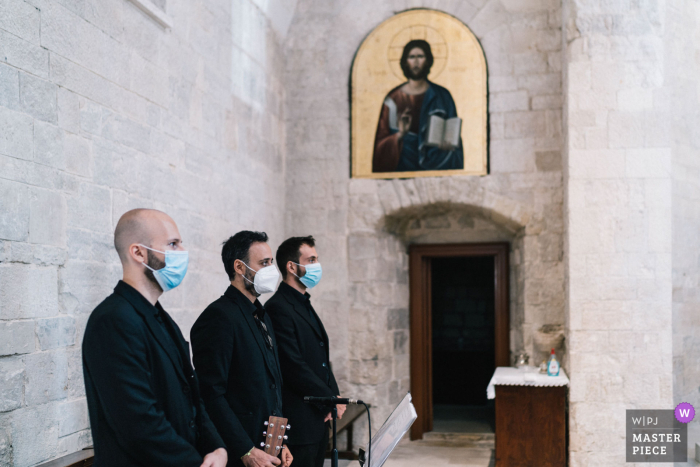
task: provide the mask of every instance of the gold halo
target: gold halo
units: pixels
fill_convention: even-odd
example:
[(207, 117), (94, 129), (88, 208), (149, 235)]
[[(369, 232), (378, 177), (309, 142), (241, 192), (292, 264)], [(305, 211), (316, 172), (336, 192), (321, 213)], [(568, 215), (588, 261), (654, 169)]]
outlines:
[(448, 49), (447, 44), (442, 35), (435, 29), (429, 26), (422, 24), (413, 24), (398, 32), (393, 38), (388, 48), (387, 55), (390, 67), (393, 74), (404, 82), (405, 77), (401, 68), (400, 63), (404, 48), (409, 41), (413, 40), (422, 39), (429, 43), (434, 58), (434, 62), (430, 72), (429, 79), (433, 80), (437, 78), (445, 68), (448, 57)]

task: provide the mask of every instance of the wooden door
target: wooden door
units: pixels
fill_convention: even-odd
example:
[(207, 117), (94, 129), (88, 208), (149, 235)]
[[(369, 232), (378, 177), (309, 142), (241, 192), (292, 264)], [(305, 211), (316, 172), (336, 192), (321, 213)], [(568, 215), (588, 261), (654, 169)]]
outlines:
[(422, 439), (424, 433), (433, 430), (432, 326), (431, 263), (432, 258), (457, 257), (490, 256), (494, 257), (495, 323), (495, 366), (510, 366), (509, 329), (509, 257), (510, 245), (506, 243), (479, 243), (477, 244), (440, 244), (410, 245), (409, 251), (410, 319), (410, 330), (411, 390), (418, 417), (411, 429), (411, 439)]

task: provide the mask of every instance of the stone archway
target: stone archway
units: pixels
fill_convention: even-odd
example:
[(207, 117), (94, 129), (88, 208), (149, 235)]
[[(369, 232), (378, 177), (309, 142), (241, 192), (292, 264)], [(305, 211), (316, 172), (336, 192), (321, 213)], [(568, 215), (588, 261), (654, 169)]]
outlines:
[[(528, 320), (526, 291), (535, 275), (528, 275), (534, 267), (540, 271), (545, 270), (533, 260), (539, 257), (537, 235), (528, 234), (537, 218), (531, 207), (475, 186), (469, 190), (459, 190), (450, 181), (422, 180), (352, 181), (351, 191), (357, 190), (356, 197), (351, 196), (348, 241), (348, 278), (351, 285), (350, 321), (375, 320), (373, 324), (349, 332), (349, 378), (356, 390), (365, 391), (371, 385), (373, 397), (387, 397), (388, 406), (410, 388), (410, 378), (408, 302), (409, 297), (407, 245), (415, 243), (459, 243), (505, 241), (511, 244), (510, 302), (511, 316), (510, 348), (514, 351), (524, 349), (532, 355), (537, 355), (537, 336), (546, 323), (538, 324), (537, 318)], [(561, 335), (563, 319), (547, 330)], [(462, 178), (461, 185), (470, 181)]]
[(440, 201), (433, 203), (408, 206), (385, 215), (383, 219), (383, 229), (396, 236), (405, 244), (418, 243), (446, 243), (504, 241), (509, 241), (524, 227), (516, 219), (489, 209), (469, 204)]

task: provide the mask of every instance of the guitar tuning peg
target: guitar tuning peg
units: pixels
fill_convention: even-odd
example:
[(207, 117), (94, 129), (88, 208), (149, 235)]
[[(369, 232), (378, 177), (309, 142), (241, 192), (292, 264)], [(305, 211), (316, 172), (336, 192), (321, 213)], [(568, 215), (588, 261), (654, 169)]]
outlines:
[(282, 439), (287, 440), (288, 438), (288, 436), (286, 435), (282, 437), (284, 438)]
[(263, 443), (262, 441), (260, 444), (260, 447), (264, 447), (265, 445), (264, 441)]
[(270, 422), (266, 421), (264, 423), (265, 426), (268, 426), (268, 423)]
[(267, 434), (267, 433), (265, 430), (263, 433), (263, 436), (266, 436)]
[(268, 444), (264, 446), (269, 449), (270, 447), (270, 445)]
[(269, 425), (271, 428), (275, 426), (273, 425), (275, 424), (271, 423)]
[(276, 446), (276, 450), (280, 450), (280, 446)]
[(281, 440), (282, 438), (282, 437), (280, 434), (278, 437), (278, 440)]
[(273, 438), (271, 437), (273, 436), (271, 432), (270, 434), (266, 435), (270, 438)]
[(286, 426), (287, 431), (288, 430), (292, 428), (291, 427), (288, 423)]

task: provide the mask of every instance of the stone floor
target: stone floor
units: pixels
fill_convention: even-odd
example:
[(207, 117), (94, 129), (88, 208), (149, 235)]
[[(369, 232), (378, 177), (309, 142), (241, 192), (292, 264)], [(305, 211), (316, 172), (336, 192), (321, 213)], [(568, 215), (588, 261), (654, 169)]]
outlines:
[(429, 446), (418, 441), (407, 441), (398, 446), (384, 465), (386, 467), (429, 467), (450, 466), (479, 467), (493, 467), (495, 463), (493, 449), (483, 448), (448, 446)]
[(494, 428), (495, 408), (493, 403), (483, 406), (471, 406), (443, 405), (435, 404), (433, 408), (434, 417), (433, 426), (433, 432), (448, 433), (494, 433)]
[[(443, 466), (456, 467), (493, 467), (495, 464), (493, 447), (494, 441), (493, 434), (440, 433), (433, 432), (425, 434), (423, 440), (415, 441), (403, 440), (394, 451), (384, 465), (386, 467), (439, 467)], [(355, 461), (339, 461), (339, 467), (359, 467), (359, 463)], [(330, 461), (326, 460), (325, 467), (330, 467)]]
[[(395, 450), (384, 465), (386, 467), (438, 467), (442, 466), (455, 467), (494, 467), (495, 461), (492, 433), (477, 434), (469, 433), (442, 433), (434, 431), (424, 435), (424, 440), (416, 441), (403, 440)], [(700, 465), (695, 459), (695, 444), (700, 442), (700, 423), (690, 423), (689, 430), (688, 462), (684, 463), (674, 463), (674, 467), (696, 467)], [(359, 467), (359, 462), (341, 460), (338, 467)], [(327, 459), (324, 467), (330, 467), (330, 460)]]

